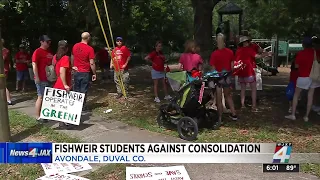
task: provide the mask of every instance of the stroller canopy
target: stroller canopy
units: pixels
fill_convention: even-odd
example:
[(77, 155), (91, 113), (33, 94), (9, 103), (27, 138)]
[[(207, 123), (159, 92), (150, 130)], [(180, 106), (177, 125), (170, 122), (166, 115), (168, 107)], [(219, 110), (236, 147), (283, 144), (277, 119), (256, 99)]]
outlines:
[(179, 72), (170, 72), (166, 73), (166, 76), (173, 91), (179, 91), (182, 86), (187, 82), (187, 73), (186, 71), (183, 71)]

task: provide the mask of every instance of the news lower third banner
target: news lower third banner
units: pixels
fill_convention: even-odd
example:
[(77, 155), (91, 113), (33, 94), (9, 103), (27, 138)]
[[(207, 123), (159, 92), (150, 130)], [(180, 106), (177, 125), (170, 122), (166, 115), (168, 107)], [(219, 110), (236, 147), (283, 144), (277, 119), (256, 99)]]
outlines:
[(320, 163), (320, 153), (292, 153), (294, 146), (292, 143), (281, 142), (283, 143), (0, 143), (0, 163), (80, 163), (84, 162), (89, 163)]

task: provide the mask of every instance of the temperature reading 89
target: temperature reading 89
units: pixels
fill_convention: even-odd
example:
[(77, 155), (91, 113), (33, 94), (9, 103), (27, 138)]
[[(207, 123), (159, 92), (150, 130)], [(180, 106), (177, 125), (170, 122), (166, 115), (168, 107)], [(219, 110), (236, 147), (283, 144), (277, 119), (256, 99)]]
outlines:
[(263, 164), (263, 172), (279, 172), (277, 173), (282, 172), (300, 172), (300, 165), (298, 164)]
[(288, 164), (290, 165), (286, 165), (286, 170), (289, 171), (295, 171), (293, 170), (297, 169), (297, 165), (295, 164)]

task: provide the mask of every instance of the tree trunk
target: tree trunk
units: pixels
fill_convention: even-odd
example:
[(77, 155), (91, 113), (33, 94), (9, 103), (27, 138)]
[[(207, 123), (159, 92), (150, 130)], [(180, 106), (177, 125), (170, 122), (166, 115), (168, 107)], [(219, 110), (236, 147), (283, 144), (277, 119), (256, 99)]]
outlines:
[(215, 6), (220, 0), (192, 0), (192, 3), (194, 11), (194, 37), (196, 42), (197, 42), (201, 49), (201, 53), (206, 57), (209, 51), (211, 51), (213, 46), (212, 39), (213, 26), (212, 21), (213, 9)]

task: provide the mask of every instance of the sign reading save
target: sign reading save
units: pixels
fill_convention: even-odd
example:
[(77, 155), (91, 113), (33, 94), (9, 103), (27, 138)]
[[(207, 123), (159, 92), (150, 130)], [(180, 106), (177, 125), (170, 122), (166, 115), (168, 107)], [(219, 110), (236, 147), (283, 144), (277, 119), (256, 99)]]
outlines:
[(40, 118), (45, 119), (58, 121), (76, 125), (80, 125), (81, 113), (82, 111), (85, 94), (71, 91), (67, 92), (68, 91), (52, 88), (50, 88), (46, 87), (45, 90), (42, 105)]

